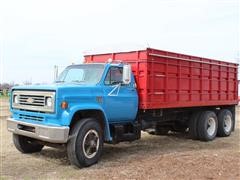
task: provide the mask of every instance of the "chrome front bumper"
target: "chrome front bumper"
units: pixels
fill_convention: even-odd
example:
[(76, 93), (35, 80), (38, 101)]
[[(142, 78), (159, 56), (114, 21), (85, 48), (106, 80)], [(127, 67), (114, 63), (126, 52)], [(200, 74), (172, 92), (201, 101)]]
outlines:
[(12, 118), (8, 118), (7, 121), (7, 128), (10, 132), (21, 135), (44, 141), (54, 143), (66, 143), (68, 139), (69, 133), (69, 127), (67, 126), (57, 127), (59, 126), (48, 126), (36, 124), (28, 123), (20, 121), (18, 121)]

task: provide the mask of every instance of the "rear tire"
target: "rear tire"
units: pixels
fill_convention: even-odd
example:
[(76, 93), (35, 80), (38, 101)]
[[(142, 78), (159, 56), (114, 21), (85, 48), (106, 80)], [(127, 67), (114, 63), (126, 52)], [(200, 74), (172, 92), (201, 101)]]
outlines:
[(198, 132), (198, 127), (197, 129), (198, 125), (198, 122), (201, 115), (201, 112), (194, 112), (191, 117), (189, 123), (189, 133), (191, 138), (195, 140), (199, 139)]
[(209, 141), (213, 140), (216, 136), (218, 127), (218, 122), (216, 114), (212, 111), (204, 111), (201, 115), (198, 121), (198, 127), (197, 125), (199, 139), (203, 141)]
[(103, 145), (103, 133), (102, 129), (100, 125), (95, 119), (91, 118), (87, 118), (81, 120), (74, 125), (70, 132), (70, 138), (67, 144), (67, 153), (71, 164), (76, 166), (79, 167), (86, 167), (94, 164), (97, 163), (102, 153)]
[(34, 141), (32, 138), (27, 137), (15, 134), (13, 134), (13, 141), (16, 148), (18, 150), (23, 153), (29, 153), (40, 152), (44, 146), (35, 142)]
[(234, 122), (233, 121), (233, 117), (231, 111), (230, 111), (227, 109), (223, 109), (222, 111), (221, 109), (218, 115), (218, 128), (217, 135), (221, 137), (226, 137), (230, 135), (232, 131)]

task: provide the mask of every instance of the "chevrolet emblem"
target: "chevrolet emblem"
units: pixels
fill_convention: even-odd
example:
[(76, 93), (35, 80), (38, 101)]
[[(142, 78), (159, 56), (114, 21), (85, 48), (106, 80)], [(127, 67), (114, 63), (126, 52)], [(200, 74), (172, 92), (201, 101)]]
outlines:
[(33, 103), (34, 101), (34, 99), (32, 98), (28, 98), (27, 101), (29, 103)]

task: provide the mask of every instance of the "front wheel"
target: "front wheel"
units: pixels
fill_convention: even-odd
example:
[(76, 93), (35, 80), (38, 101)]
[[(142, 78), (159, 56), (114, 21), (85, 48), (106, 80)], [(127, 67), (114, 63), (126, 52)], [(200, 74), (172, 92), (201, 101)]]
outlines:
[(18, 150), (23, 153), (29, 153), (40, 152), (44, 146), (40, 144), (39, 144), (32, 139), (28, 137), (22, 136), (17, 134), (13, 134), (13, 141), (16, 148)]
[(86, 167), (95, 164), (99, 159), (101, 155), (103, 147), (103, 134), (102, 129), (100, 125), (96, 120), (91, 118), (86, 118), (88, 119), (83, 119), (76, 123), (73, 127), (70, 133), (70, 138), (67, 144), (67, 149), (68, 157), (71, 163), (72, 164), (78, 167)]

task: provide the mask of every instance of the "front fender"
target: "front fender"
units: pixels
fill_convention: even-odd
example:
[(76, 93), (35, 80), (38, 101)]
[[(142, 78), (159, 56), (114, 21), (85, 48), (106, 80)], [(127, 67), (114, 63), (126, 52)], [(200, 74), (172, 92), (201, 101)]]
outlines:
[(63, 112), (61, 117), (63, 125), (70, 126), (72, 120), (75, 113), (82, 110), (99, 110), (103, 113), (104, 117), (104, 125), (105, 123), (104, 132), (104, 137), (106, 141), (111, 141), (112, 139), (111, 134), (110, 136), (110, 131), (109, 126), (108, 119), (105, 113), (103, 108), (100, 105), (96, 104), (83, 104), (79, 105), (72, 106), (67, 110), (63, 111)]

